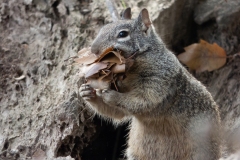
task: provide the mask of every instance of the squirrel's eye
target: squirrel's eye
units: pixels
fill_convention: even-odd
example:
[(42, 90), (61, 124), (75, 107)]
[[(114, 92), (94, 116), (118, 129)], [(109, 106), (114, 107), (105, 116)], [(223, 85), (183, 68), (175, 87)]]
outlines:
[(119, 31), (118, 38), (123, 38), (128, 36), (128, 32), (126, 31), (121, 31), (120, 33)]

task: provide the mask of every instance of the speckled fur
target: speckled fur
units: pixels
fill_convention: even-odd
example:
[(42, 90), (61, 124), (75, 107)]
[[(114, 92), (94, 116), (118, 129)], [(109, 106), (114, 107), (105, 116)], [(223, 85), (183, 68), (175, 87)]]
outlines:
[[(168, 50), (162, 41), (155, 32), (154, 27), (149, 24), (148, 11), (144, 8), (136, 20), (123, 19), (107, 25), (102, 28), (92, 45), (92, 53), (99, 54), (109, 47), (113, 47), (123, 51), (125, 57), (128, 57), (137, 52), (134, 58), (134, 64), (129, 70), (126, 75), (126, 79), (118, 83), (120, 91), (118, 92), (113, 90), (107, 89), (100, 91), (94, 97), (94, 91), (91, 87), (84, 84), (80, 89), (80, 93), (90, 108), (103, 117), (111, 119), (115, 122), (121, 122), (128, 119), (131, 119), (128, 147), (126, 153), (128, 160), (217, 160), (220, 156), (220, 121), (218, 108), (210, 94), (203, 85), (192, 76), (179, 62), (173, 53)], [(125, 41), (119, 41), (117, 37), (119, 31), (127, 29), (129, 32), (130, 39)]]

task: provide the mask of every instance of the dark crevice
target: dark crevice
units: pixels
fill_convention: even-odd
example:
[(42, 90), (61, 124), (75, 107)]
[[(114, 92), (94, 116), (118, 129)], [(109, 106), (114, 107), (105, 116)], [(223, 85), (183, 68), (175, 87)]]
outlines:
[(73, 140), (73, 136), (67, 136), (62, 142), (62, 143), (57, 152), (57, 157), (62, 157), (66, 156), (71, 155), (72, 149), (72, 147), (71, 147), (73, 143), (72, 144)]
[(8, 149), (9, 145), (9, 141), (7, 139), (4, 144), (2, 151), (3, 149), (3, 151)]
[(64, 121), (60, 128), (60, 131), (63, 132), (65, 128), (66, 124)]
[(117, 160), (124, 157), (124, 152), (126, 148), (127, 134), (128, 134), (127, 125), (120, 126), (116, 128), (112, 124), (108, 123), (107, 122), (96, 117), (95, 116), (94, 121), (97, 127), (97, 131), (90, 144), (85, 148), (83, 150), (82, 156), (82, 160)]
[[(57, 151), (56, 157), (65, 157), (70, 155), (70, 156), (76, 160), (117, 160), (121, 158), (124, 158), (124, 152), (126, 148), (126, 141), (127, 137), (126, 135), (128, 134), (127, 125), (120, 126), (116, 128), (111, 124), (107, 123), (107, 122), (96, 117), (95, 116), (94, 121), (94, 122), (96, 126), (96, 132), (89, 142), (88, 135), (88, 133), (92, 133), (93, 132), (88, 132), (89, 128), (87, 127), (84, 128), (84, 133), (81, 137), (77, 136), (68, 136), (63, 140), (62, 141), (58, 150)], [(61, 132), (62, 131), (64, 130), (60, 128)], [(66, 125), (63, 125), (63, 129), (64, 127)]]
[(78, 144), (81, 144), (82, 141), (80, 137), (77, 136), (76, 138), (75, 136), (74, 143), (75, 144), (72, 150), (71, 157), (73, 157), (77, 160), (79, 159), (80, 160), (81, 158), (80, 154), (82, 149), (82, 146)]
[(61, 0), (56, 0), (52, 5), (53, 10), (54, 14), (57, 19), (60, 17), (60, 14), (57, 8), (58, 5), (60, 4)]
[[(184, 52), (184, 47), (185, 47), (193, 43), (197, 43), (199, 41), (197, 31), (198, 25), (195, 23), (194, 18), (194, 13), (192, 12), (189, 17), (189, 18), (186, 22), (185, 28), (183, 28), (179, 31), (179, 30), (178, 26), (175, 26), (175, 30), (173, 38), (174, 37), (179, 37), (178, 41), (175, 41), (172, 45), (171, 47), (174, 52), (176, 53), (180, 53)], [(180, 37), (179, 35), (182, 33), (179, 32), (181, 32), (185, 33)], [(182, 31), (183, 30), (185, 31)]]

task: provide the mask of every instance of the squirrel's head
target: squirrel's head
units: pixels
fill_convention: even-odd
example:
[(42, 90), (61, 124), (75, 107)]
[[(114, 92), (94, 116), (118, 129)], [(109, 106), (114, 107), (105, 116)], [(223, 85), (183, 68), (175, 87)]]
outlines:
[(149, 14), (147, 9), (143, 9), (140, 13), (138, 17), (138, 18), (131, 20), (131, 10), (132, 9), (128, 8), (122, 13), (122, 17), (121, 20), (118, 20), (112, 23), (106, 25), (102, 28), (92, 44), (91, 49), (92, 53), (98, 55), (102, 53), (107, 49), (111, 47), (118, 50), (122, 51), (123, 56), (126, 58), (130, 56), (136, 52), (140, 52), (141, 53), (149, 49), (150, 46), (155, 44), (152, 43), (154, 34), (154, 29), (152, 25), (152, 23), (149, 17)]

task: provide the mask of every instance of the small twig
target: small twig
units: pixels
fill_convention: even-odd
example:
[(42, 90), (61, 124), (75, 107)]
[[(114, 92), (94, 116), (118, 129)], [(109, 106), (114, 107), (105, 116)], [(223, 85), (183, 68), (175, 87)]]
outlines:
[(106, 4), (109, 10), (112, 17), (113, 21), (116, 21), (120, 19), (120, 17), (116, 8), (115, 0), (106, 0)]
[(113, 76), (112, 79), (112, 80), (115, 87), (116, 91), (118, 91), (118, 88), (116, 84), (116, 80)]
[(103, 69), (102, 71), (106, 76), (107, 74)]

